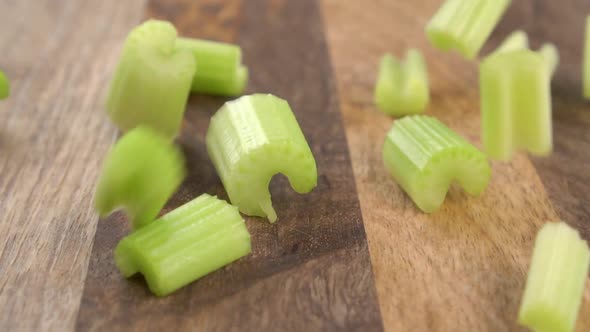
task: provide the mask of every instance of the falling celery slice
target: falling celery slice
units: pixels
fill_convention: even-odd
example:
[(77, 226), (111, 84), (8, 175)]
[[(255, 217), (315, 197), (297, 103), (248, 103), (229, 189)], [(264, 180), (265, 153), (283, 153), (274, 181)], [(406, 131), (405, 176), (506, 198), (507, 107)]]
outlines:
[(236, 207), (207, 194), (203, 194), (121, 240), (115, 250), (115, 261), (122, 274), (127, 278), (139, 272), (143, 274), (151, 291), (158, 296), (164, 296), (250, 253), (251, 249), (251, 240), (244, 221)]
[(429, 89), (427, 72), (423, 58), (419, 51), (413, 49), (408, 51), (405, 62), (401, 63), (391, 55), (387, 54), (383, 56), (380, 64), (378, 77), (375, 90), (375, 103), (380, 110), (385, 113), (394, 116), (400, 116), (412, 114), (422, 113), (425, 109), (429, 101)]
[(99, 180), (95, 197), (95, 206), (102, 217), (120, 207), (124, 208), (135, 229), (139, 228), (154, 220), (158, 213), (180, 184), (185, 175), (184, 159), (181, 152), (164, 137), (150, 128), (140, 126), (130, 131), (119, 140), (108, 154)]
[(0, 72), (0, 100), (4, 99), (8, 97), (10, 93), (10, 84), (5, 74), (1, 71)]
[(197, 63), (197, 70), (192, 82), (191, 90), (194, 92), (226, 96), (233, 96), (240, 95), (245, 89), (248, 79), (248, 69), (241, 64), (242, 52), (239, 46), (235, 45), (204, 40), (185, 38), (178, 38), (176, 43), (177, 49), (181, 49), (186, 50), (192, 53)]
[(191, 53), (185, 50), (179, 50), (175, 48), (177, 33), (173, 25), (166, 21), (149, 20), (133, 29), (128, 36), (123, 47), (122, 53), (111, 84), (107, 101), (107, 109), (112, 120), (125, 132), (139, 125), (149, 126), (172, 140), (179, 132), (191, 84), (196, 67), (194, 58)]
[(266, 217), (273, 223), (278, 218), (272, 206), (268, 185), (272, 176), (278, 173), (285, 174), (294, 190), (299, 193), (307, 193), (317, 185), (317, 172), (315, 160), (294, 115), (286, 101), (272, 95), (256, 94), (242, 97), (227, 103), (213, 116), (207, 134), (206, 140), (208, 152), (222, 181), (232, 203), (239, 207), (240, 211), (248, 215)]
[(583, 295), (584, 286), (590, 265), (590, 250), (584, 240), (580, 238), (578, 232), (562, 222), (546, 224), (537, 235), (532, 259), (518, 319), (520, 323), (538, 332), (550, 331), (557, 332), (569, 332), (574, 330), (579, 309)]
[(588, 16), (586, 24), (585, 41), (585, 47), (583, 63), (583, 90), (584, 90), (583, 94), (586, 99), (590, 99), (590, 16)]
[(442, 204), (451, 183), (456, 180), (469, 194), (478, 195), (485, 190), (491, 175), (491, 171), (485, 155), (435, 118), (422, 115), (416, 115), (397, 120), (387, 135), (383, 149), (383, 157), (386, 167), (394, 178), (420, 209), (427, 213), (435, 212)]
[(438, 48), (445, 50), (455, 49), (468, 59), (472, 59), (476, 57), (485, 42), (497, 24), (510, 3), (510, 0), (446, 0), (442, 6), (431, 20), (426, 28), (427, 35), (432, 44)]

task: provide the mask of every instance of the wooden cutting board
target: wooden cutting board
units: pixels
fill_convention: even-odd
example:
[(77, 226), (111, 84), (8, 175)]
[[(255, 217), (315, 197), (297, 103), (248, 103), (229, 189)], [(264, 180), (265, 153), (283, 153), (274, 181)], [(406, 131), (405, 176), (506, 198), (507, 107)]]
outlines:
[[(297, 331), (307, 330), (414, 331), (519, 331), (515, 321), (535, 234), (544, 221), (563, 219), (578, 229), (586, 240), (590, 239), (590, 109), (581, 99), (580, 66), (585, 14), (590, 12), (588, 1), (516, 0), (486, 46), (487, 53), (514, 29), (526, 29), (534, 46), (549, 40), (559, 47), (563, 62), (554, 80), (555, 153), (547, 159), (530, 158), (520, 153), (509, 163), (494, 163), (492, 182), (483, 197), (471, 198), (453, 186), (441, 211), (431, 215), (421, 214), (385, 171), (380, 157), (383, 139), (393, 120), (376, 111), (371, 98), (379, 57), (386, 51), (401, 56), (409, 46), (421, 49), (427, 58), (433, 99), (427, 111), (479, 146), (479, 108), (476, 64), (433, 49), (424, 38), (423, 28), (442, 1), (244, 0), (113, 0), (91, 1), (51, 0), (0, 0), (0, 65), (14, 84), (11, 98), (0, 103), (0, 330), (95, 330), (226, 330)], [(90, 204), (102, 160), (118, 134), (105, 115), (103, 100), (123, 39), (131, 27), (149, 17), (171, 20), (182, 35), (241, 44), (251, 75), (247, 93), (270, 92), (289, 100), (318, 161), (319, 185), (310, 195), (295, 194), (282, 176), (272, 180), (271, 190), (280, 221), (273, 226), (257, 218), (246, 218), (253, 239), (253, 254), (162, 299), (151, 296), (142, 278), (122, 279), (114, 264), (111, 251), (129, 230), (121, 213), (99, 221)], [(227, 198), (205, 151), (204, 136), (210, 117), (226, 99), (192, 95), (179, 141), (187, 157), (190, 175), (165, 209), (164, 213), (205, 192)], [(577, 331), (590, 331), (590, 285), (588, 281)]]

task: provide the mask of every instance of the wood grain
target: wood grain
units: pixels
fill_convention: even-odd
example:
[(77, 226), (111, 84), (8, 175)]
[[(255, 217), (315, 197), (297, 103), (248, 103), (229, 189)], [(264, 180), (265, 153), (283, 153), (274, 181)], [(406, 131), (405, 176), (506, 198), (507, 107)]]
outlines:
[[(319, 10), (315, 1), (276, 1), (250, 0), (242, 2), (232, 1), (225, 5), (220, 0), (195, 4), (188, 0), (150, 1), (148, 15), (171, 20), (184, 35), (236, 42), (243, 47), (244, 61), (252, 72), (248, 92), (269, 92), (289, 100), (318, 162), (319, 186), (309, 195), (296, 195), (283, 177), (273, 180), (271, 187), (274, 205), (279, 215), (278, 223), (272, 225), (259, 218), (248, 218), (247, 225), (252, 235), (253, 253), (245, 258), (192, 284), (168, 297), (159, 299), (149, 294), (142, 279), (125, 280), (117, 271), (111, 254), (118, 240), (128, 232), (127, 225), (120, 214), (99, 222), (77, 325), (78, 330), (209, 330), (218, 331), (241, 330), (280, 331), (325, 330), (381, 330), (382, 326), (367, 246), (345, 138), (338, 108)], [(204, 137), (210, 116), (225, 100), (197, 96), (190, 100), (185, 123), (180, 141), (188, 158), (190, 175), (178, 194), (167, 206), (167, 211), (205, 192), (227, 198), (205, 151)]]
[[(382, 142), (393, 121), (375, 110), (372, 93), (379, 57), (387, 51), (400, 56), (410, 47), (422, 48), (428, 61), (432, 92), (432, 102), (426, 113), (436, 117), (475, 143), (479, 144), (479, 111), (477, 66), (453, 54), (445, 54), (433, 49), (425, 39), (423, 28), (442, 1), (387, 1), (345, 2), (334, 0), (323, 0), (322, 5), (329, 43), (340, 93), (340, 101), (375, 274), (377, 288), (385, 328), (398, 331), (519, 331), (516, 319), (535, 234), (544, 221), (559, 219), (534, 166), (525, 155), (519, 153), (511, 163), (494, 163), (492, 183), (481, 198), (471, 198), (453, 186), (441, 211), (431, 215), (421, 214), (387, 173), (381, 161)], [(510, 25), (510, 31), (536, 19), (537, 11), (546, 1), (516, 1), (501, 26)], [(590, 308), (587, 298), (580, 314), (579, 331), (590, 331)], [(568, 10), (561, 18), (582, 16), (581, 1), (569, 1), (577, 4), (578, 13)], [(564, 33), (555, 19), (545, 29), (560, 35)], [(555, 83), (559, 92), (564, 77), (572, 77), (573, 72), (560, 72)], [(572, 222), (587, 235), (588, 218)], [(555, 165), (568, 157), (559, 152), (545, 165)], [(576, 121), (558, 110), (563, 107), (557, 95), (557, 116)], [(576, 172), (560, 165), (557, 174), (571, 174)], [(557, 151), (564, 148), (563, 139), (557, 131)], [(496, 34), (490, 43), (498, 45), (502, 36)], [(568, 177), (568, 181), (581, 181), (585, 175)], [(579, 46), (565, 50), (565, 54), (579, 52)], [(558, 12), (558, 7), (551, 11), (547, 4), (546, 14)], [(587, 130), (588, 126), (578, 125), (577, 131)], [(533, 30), (533, 41), (541, 37)], [(569, 139), (571, 149), (579, 147)], [(566, 55), (565, 60), (574, 62), (573, 57)], [(585, 162), (576, 162), (577, 167), (582, 167)], [(587, 151), (581, 159), (588, 161)], [(580, 96), (577, 87), (573, 95)]]

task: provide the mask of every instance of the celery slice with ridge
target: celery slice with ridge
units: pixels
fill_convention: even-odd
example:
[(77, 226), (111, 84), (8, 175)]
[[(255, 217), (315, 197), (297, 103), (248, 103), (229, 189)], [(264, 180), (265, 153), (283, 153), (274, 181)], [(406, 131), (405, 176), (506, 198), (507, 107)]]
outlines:
[(107, 103), (108, 112), (112, 120), (121, 130), (126, 131), (140, 125), (151, 127), (170, 139), (174, 138), (179, 132), (191, 84), (196, 68), (195, 60), (191, 53), (185, 50), (177, 50), (175, 46), (177, 33), (173, 25), (166, 21), (148, 20), (131, 31), (124, 44), (119, 63), (114, 74), (110, 87)]
[(248, 69), (241, 64), (242, 52), (239, 46), (230, 44), (197, 39), (183, 38), (178, 38), (176, 44), (177, 49), (183, 49), (191, 52), (196, 60), (197, 66), (197, 70), (192, 82), (191, 90), (194, 92), (226, 96), (235, 96), (241, 94), (245, 89), (248, 79)]
[(518, 322), (538, 332), (550, 331), (557, 332), (569, 332), (574, 330), (579, 309), (582, 300), (584, 287), (590, 265), (590, 251), (585, 241), (579, 237), (578, 232), (564, 223), (547, 223), (539, 232), (536, 239), (525, 290), (519, 313)]
[(148, 127), (139, 126), (130, 131), (119, 140), (108, 154), (97, 187), (95, 198), (95, 206), (99, 213), (104, 216), (120, 207), (124, 208), (135, 229), (139, 228), (154, 220), (157, 215), (185, 177), (184, 157), (178, 148), (171, 144), (168, 139)]
[(444, 50), (454, 49), (463, 55), (466, 59), (471, 59), (475, 58), (497, 24), (510, 3), (510, 0), (446, 0), (442, 6), (431, 20), (426, 28), (427, 35), (432, 44), (438, 48)]
[(491, 170), (485, 155), (472, 145), (436, 119), (428, 116), (416, 115), (397, 120), (387, 135), (383, 149), (383, 158), (386, 167), (397, 182), (421, 210), (428, 213), (436, 211), (442, 204), (451, 183), (456, 180), (470, 195), (478, 195), (485, 190), (491, 175)]
[(207, 194), (203, 194), (121, 240), (115, 250), (115, 261), (122, 274), (127, 278), (139, 272), (143, 274), (151, 291), (158, 296), (164, 296), (250, 253), (251, 249), (251, 240), (244, 221), (237, 208), (224, 201)]
[(272, 206), (268, 185), (273, 175), (280, 173), (286, 175), (293, 189), (299, 193), (307, 193), (317, 185), (317, 171), (314, 157), (291, 109), (286, 101), (272, 95), (254, 94), (228, 102), (212, 117), (206, 139), (208, 152), (228, 194), (231, 203), (239, 207), (240, 211), (247, 215), (265, 217), (272, 223), (278, 218)]
[(585, 98), (590, 100), (590, 16), (588, 16), (586, 23), (585, 42), (585, 46), (583, 62), (583, 94)]
[(6, 76), (1, 70), (0, 72), (0, 100), (7, 98), (10, 94), (10, 84), (7, 77)]
[(422, 113), (425, 109), (429, 101), (429, 90), (427, 70), (421, 53), (418, 50), (412, 49), (407, 52), (405, 63), (401, 63), (390, 54), (384, 55), (381, 60), (379, 70), (375, 91), (375, 103), (380, 110), (385, 113), (394, 116), (400, 116), (412, 114)]

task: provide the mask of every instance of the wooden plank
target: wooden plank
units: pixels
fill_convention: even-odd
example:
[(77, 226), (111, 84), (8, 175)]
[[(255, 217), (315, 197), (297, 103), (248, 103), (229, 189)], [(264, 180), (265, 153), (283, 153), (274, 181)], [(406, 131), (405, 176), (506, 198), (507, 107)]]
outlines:
[[(435, 116), (466, 137), (479, 145), (478, 83), (477, 66), (453, 54), (445, 54), (433, 49), (424, 38), (424, 26), (442, 2), (433, 0), (415, 1), (396, 1), (378, 0), (359, 2), (323, 0), (322, 4), (329, 44), (341, 98), (341, 106), (374, 269), (378, 294), (385, 326), (389, 330), (438, 331), (517, 331), (516, 318), (535, 234), (544, 221), (558, 219), (557, 215), (533, 164), (521, 153), (510, 164), (493, 163), (494, 174), (489, 188), (481, 198), (471, 198), (453, 187), (440, 212), (430, 215), (420, 213), (387, 173), (381, 159), (382, 142), (393, 121), (375, 110), (372, 94), (379, 57), (387, 51), (401, 56), (408, 47), (417, 47), (425, 51), (431, 76), (432, 102), (426, 114)], [(536, 20), (541, 1), (516, 1), (502, 24), (511, 26), (510, 31)], [(556, 37), (565, 34), (557, 28), (574, 15), (578, 21), (587, 10), (581, 10), (581, 1), (572, 1), (576, 9), (569, 10), (546, 26)], [(590, 330), (590, 299), (586, 296), (578, 327), (579, 331)], [(578, 63), (570, 63), (569, 72), (559, 72), (556, 86), (566, 80), (577, 79)], [(553, 11), (545, 4), (545, 15), (557, 12), (567, 5), (553, 3)], [(557, 137), (557, 149), (564, 148), (563, 138)], [(557, 102), (558, 115), (573, 121), (578, 119), (559, 114), (559, 96)], [(579, 90), (577, 86), (569, 95), (578, 98)], [(580, 51), (577, 47), (564, 50), (566, 54)], [(569, 39), (563, 44), (571, 46), (579, 39)], [(578, 181), (583, 178), (573, 176), (567, 181)], [(580, 145), (571, 142), (570, 149)], [(497, 37), (492, 42), (497, 44), (501, 39)], [(533, 32), (533, 40), (539, 37)]]
[(114, 139), (117, 131), (107, 121), (102, 106), (105, 88), (116, 60), (116, 48), (124, 34), (139, 17), (138, 11), (143, 5), (141, 0), (66, 1), (62, 0), (30, 0), (8, 1), (0, 1), (0, 20), (3, 26), (0, 30), (0, 66), (10, 78), (12, 85), (12, 96), (0, 104), (0, 331), (68, 330), (73, 328), (83, 288), (92, 240), (98, 218), (91, 209), (91, 198), (102, 157)]
[[(273, 226), (260, 219), (248, 218), (247, 224), (252, 235), (253, 253), (245, 258), (192, 284), (170, 296), (159, 299), (150, 295), (141, 279), (129, 281), (121, 277), (113, 263), (112, 251), (118, 240), (128, 231), (120, 214), (99, 222), (77, 325), (78, 330), (146, 330), (266, 330), (301, 331), (306, 329), (317, 330), (378, 330), (382, 328), (367, 246), (345, 138), (336, 101), (330, 66), (317, 4), (313, 1), (211, 1), (195, 4), (187, 0), (163, 1), (151, 1), (147, 15), (171, 19), (185, 35), (234, 41), (243, 47), (245, 60), (252, 74), (248, 92), (269, 92), (285, 98), (289, 101), (316, 156), (320, 175), (318, 187), (309, 195), (295, 195), (283, 177), (272, 181), (271, 190), (280, 220)], [(204, 136), (209, 118), (225, 101), (218, 98), (196, 97), (190, 101), (181, 141), (189, 161), (190, 176), (166, 209), (173, 208), (206, 191), (226, 198), (223, 189), (206, 154)]]

